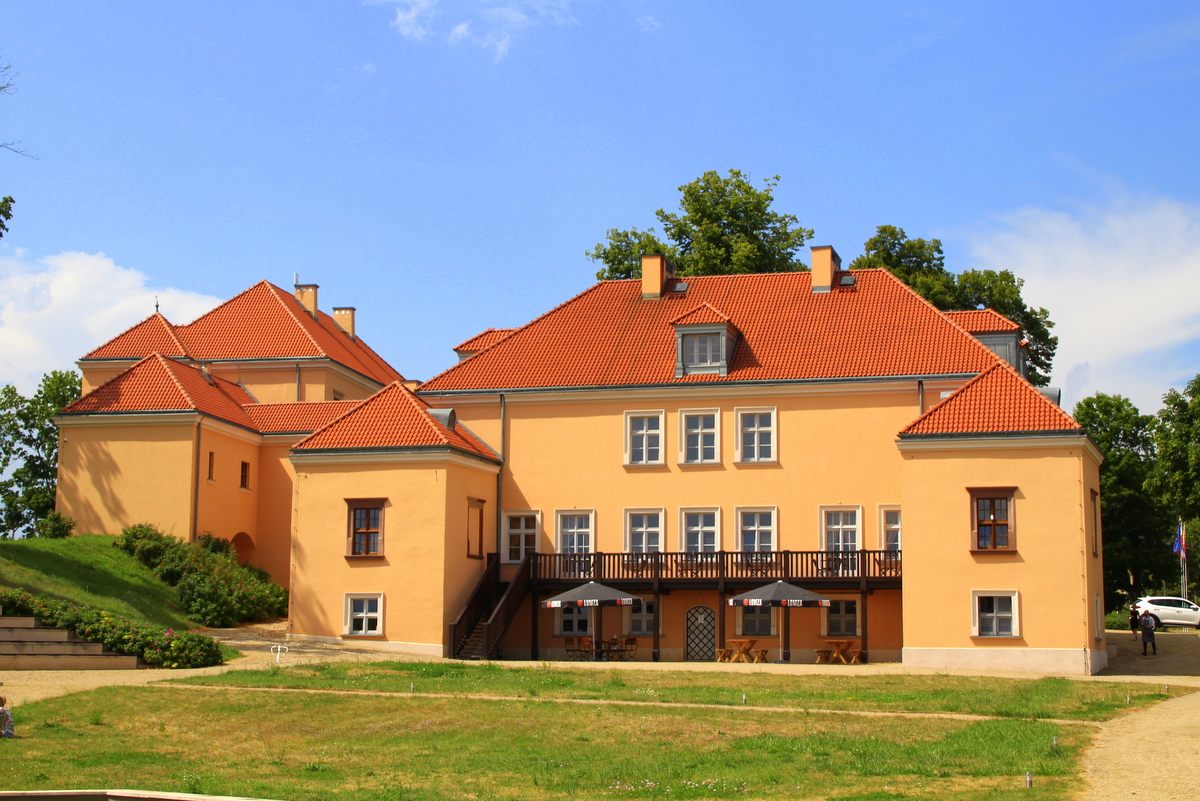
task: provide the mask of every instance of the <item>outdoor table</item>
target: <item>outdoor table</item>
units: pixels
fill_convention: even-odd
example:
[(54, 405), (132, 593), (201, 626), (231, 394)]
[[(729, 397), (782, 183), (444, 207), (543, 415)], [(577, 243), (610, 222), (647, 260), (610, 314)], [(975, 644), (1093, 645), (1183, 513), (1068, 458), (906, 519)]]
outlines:
[(754, 660), (751, 654), (751, 649), (756, 643), (757, 639), (727, 639), (726, 644), (733, 650), (728, 659), (729, 662), (741, 662), (750, 663)]
[(601, 641), (592, 649), (595, 656), (601, 661), (610, 661), (621, 653), (621, 645), (619, 639), (615, 638)]
[(851, 664), (850, 646), (858, 641), (854, 639), (829, 639), (825, 642), (834, 648), (828, 659), (828, 663), (833, 663), (834, 659), (838, 659), (844, 664)]

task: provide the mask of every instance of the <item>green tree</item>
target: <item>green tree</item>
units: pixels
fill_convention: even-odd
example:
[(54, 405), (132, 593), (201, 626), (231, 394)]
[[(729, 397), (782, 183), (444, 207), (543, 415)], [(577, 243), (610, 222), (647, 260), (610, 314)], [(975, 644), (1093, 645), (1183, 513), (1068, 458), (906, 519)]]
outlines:
[(764, 180), (765, 188), (757, 189), (740, 170), (730, 169), (727, 178), (714, 171), (708, 171), (695, 180), (680, 187), (679, 213), (670, 213), (660, 208), (655, 214), (663, 229), (662, 237), (653, 229), (609, 229), (606, 240), (585, 253), (588, 258), (605, 266), (595, 274), (599, 280), (640, 277), (641, 273), (641, 256), (652, 253), (663, 253), (674, 263), (679, 276), (695, 276), (795, 271), (808, 269), (798, 258), (798, 253), (814, 231), (800, 226), (796, 216), (772, 211), (773, 192), (779, 181), (779, 175)]
[(1158, 451), (1158, 460), (1147, 485), (1172, 511), (1176, 516), (1185, 520), (1200, 520), (1200, 374), (1186, 385), (1183, 393), (1171, 388), (1163, 398), (1164, 405), (1156, 417), (1154, 436)]
[(0, 199), (0, 239), (8, 230), (7, 223), (12, 217), (12, 205), (15, 201), (10, 195)]
[(1029, 378), (1034, 385), (1048, 385), (1058, 339), (1049, 333), (1054, 324), (1044, 308), (1032, 308), (1023, 300), (1021, 292), (1024, 282), (1010, 271), (968, 270), (956, 275), (946, 269), (940, 240), (909, 239), (903, 229), (885, 224), (877, 228), (875, 235), (864, 244), (864, 254), (851, 261), (850, 269), (886, 268), (938, 308), (944, 310), (963, 310), (991, 308), (1021, 326), (1024, 339), (1028, 341), (1027, 356), (1031, 368)]
[(1104, 552), (1105, 596), (1107, 610), (1117, 609), (1129, 598), (1144, 594), (1143, 588), (1171, 579), (1177, 572), (1177, 563), (1171, 551), (1171, 543), (1175, 530), (1174, 516), (1168, 506), (1144, 487), (1156, 464), (1157, 452), (1153, 433), (1155, 417), (1141, 414), (1130, 400), (1122, 396), (1098, 393), (1079, 402), (1074, 409), (1074, 417), (1087, 431), (1105, 458), (1100, 470), (1101, 510)]
[(54, 371), (43, 376), (38, 388), (31, 397), (25, 398), (11, 384), (0, 389), (0, 537), (9, 538), (33, 533), (35, 523), (54, 511), (57, 473), (58, 431), (51, 418), (66, 405), (80, 397), (81, 384), (79, 375), (72, 371)]

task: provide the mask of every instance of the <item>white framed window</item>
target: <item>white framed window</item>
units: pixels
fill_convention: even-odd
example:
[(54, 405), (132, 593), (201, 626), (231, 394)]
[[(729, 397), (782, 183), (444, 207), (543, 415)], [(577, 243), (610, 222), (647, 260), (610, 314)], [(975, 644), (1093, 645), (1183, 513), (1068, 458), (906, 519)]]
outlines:
[(690, 553), (706, 553), (720, 550), (720, 508), (680, 509), (680, 551)]
[(720, 462), (720, 409), (715, 409), (680, 410), (680, 431), (679, 460), (681, 464), (710, 464)]
[(777, 462), (776, 411), (774, 407), (749, 409), (743, 408), (735, 409), (735, 418), (737, 429), (735, 440), (735, 462), (744, 463)]
[(663, 509), (634, 509), (625, 511), (626, 527), (626, 545), (625, 549), (627, 553), (654, 553), (663, 551), (663, 524), (664, 518)]
[(737, 615), (735, 623), (735, 631), (738, 636), (753, 637), (769, 637), (777, 634), (774, 609), (770, 606), (760, 606), (758, 607), (737, 607)]
[(630, 466), (664, 464), (664, 410), (655, 411), (627, 411), (624, 416), (624, 448), (625, 464)]
[(685, 370), (692, 368), (719, 368), (724, 362), (724, 336), (719, 333), (682, 334), (682, 345), (683, 365)]
[(504, 561), (508, 563), (519, 563), (528, 555), (537, 552), (537, 542), (540, 530), (541, 513), (537, 510), (513, 510), (504, 512), (505, 526), (505, 542)]
[(594, 523), (595, 515), (593, 510), (571, 510), (556, 512), (556, 520), (558, 552), (566, 554), (583, 554), (592, 552), (594, 539)]
[(648, 598), (643, 596), (641, 605), (626, 608), (625, 635), (637, 637), (653, 637), (654, 603), (652, 596)]
[(777, 510), (773, 507), (761, 507), (759, 508), (741, 508), (736, 511), (738, 523), (738, 549), (744, 552), (768, 552), (776, 549), (775, 535)]
[(879, 527), (880, 534), (879, 549), (886, 551), (900, 551), (902, 546), (902, 530), (901, 509), (899, 505), (879, 505)]
[(861, 635), (857, 605), (857, 601), (845, 599), (839, 600), (831, 600), (830, 606), (821, 608), (821, 636), (828, 637), (856, 637)]
[(1017, 590), (973, 590), (971, 594), (972, 608), (972, 637), (1020, 637), (1019, 594)]
[(555, 621), (555, 634), (561, 636), (590, 636), (592, 631), (591, 622), (591, 613), (592, 607), (563, 607), (556, 610)]
[(823, 551), (855, 551), (860, 548), (859, 527), (861, 516), (861, 508), (856, 506), (835, 507), (828, 506), (820, 508), (821, 518)]
[(344, 618), (343, 635), (348, 636), (381, 636), (384, 630), (383, 625), (384, 597), (383, 593), (346, 593), (344, 597)]

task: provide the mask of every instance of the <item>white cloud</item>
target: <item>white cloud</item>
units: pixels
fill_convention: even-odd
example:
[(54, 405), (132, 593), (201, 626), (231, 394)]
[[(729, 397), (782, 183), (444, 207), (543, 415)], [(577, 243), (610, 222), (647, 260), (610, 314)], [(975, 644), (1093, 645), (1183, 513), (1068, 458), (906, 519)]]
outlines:
[(0, 385), (14, 383), (22, 393), (31, 391), (45, 372), (57, 369), (73, 369), (75, 359), (153, 313), (156, 297), (163, 314), (174, 323), (187, 322), (216, 306), (221, 299), (177, 289), (149, 287), (145, 274), (119, 266), (102, 253), (63, 252), (31, 263), (21, 255), (0, 255)]
[(432, 31), (429, 25), (439, 0), (368, 0), (373, 4), (378, 4), (389, 2), (397, 6), (395, 14), (390, 24), (404, 37), (418, 42), (424, 41)]
[(1022, 294), (1028, 303), (1048, 309), (1059, 339), (1052, 383), (1064, 389), (1064, 409), (1096, 391), (1129, 396), (1145, 414), (1160, 407), (1162, 394), (1200, 372), (1200, 207), (1165, 198), (1131, 198), (1117, 195), (1105, 205), (1068, 213), (1037, 208), (1023, 209), (1002, 220), (1004, 227), (976, 237), (971, 245), (977, 269), (1009, 269), (1027, 281)]
[(652, 16), (646, 15), (640, 17), (636, 20), (636, 24), (640, 30), (646, 33), (650, 33), (661, 28), (663, 24)]
[(1141, 32), (1126, 39), (1117, 50), (1118, 60), (1123, 62), (1147, 60), (1168, 56), (1200, 40), (1200, 16), (1187, 19), (1179, 20)]
[[(518, 32), (542, 25), (562, 26), (576, 23), (571, 13), (571, 0), (466, 0), (365, 0), (371, 4), (393, 4), (397, 6), (396, 15), (391, 23), (404, 36), (413, 41), (422, 42), (436, 35), (451, 44), (468, 42), (492, 53), (498, 61), (507, 54)], [(458, 20), (443, 37), (435, 27), (435, 17)]]

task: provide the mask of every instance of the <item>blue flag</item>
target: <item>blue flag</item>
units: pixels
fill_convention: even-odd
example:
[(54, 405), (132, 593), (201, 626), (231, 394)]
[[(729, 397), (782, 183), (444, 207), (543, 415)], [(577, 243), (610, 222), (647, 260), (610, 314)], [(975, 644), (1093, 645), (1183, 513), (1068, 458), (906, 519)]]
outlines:
[(1180, 521), (1175, 542), (1173, 548), (1173, 553), (1182, 558), (1186, 552), (1186, 544), (1184, 538), (1183, 522)]

